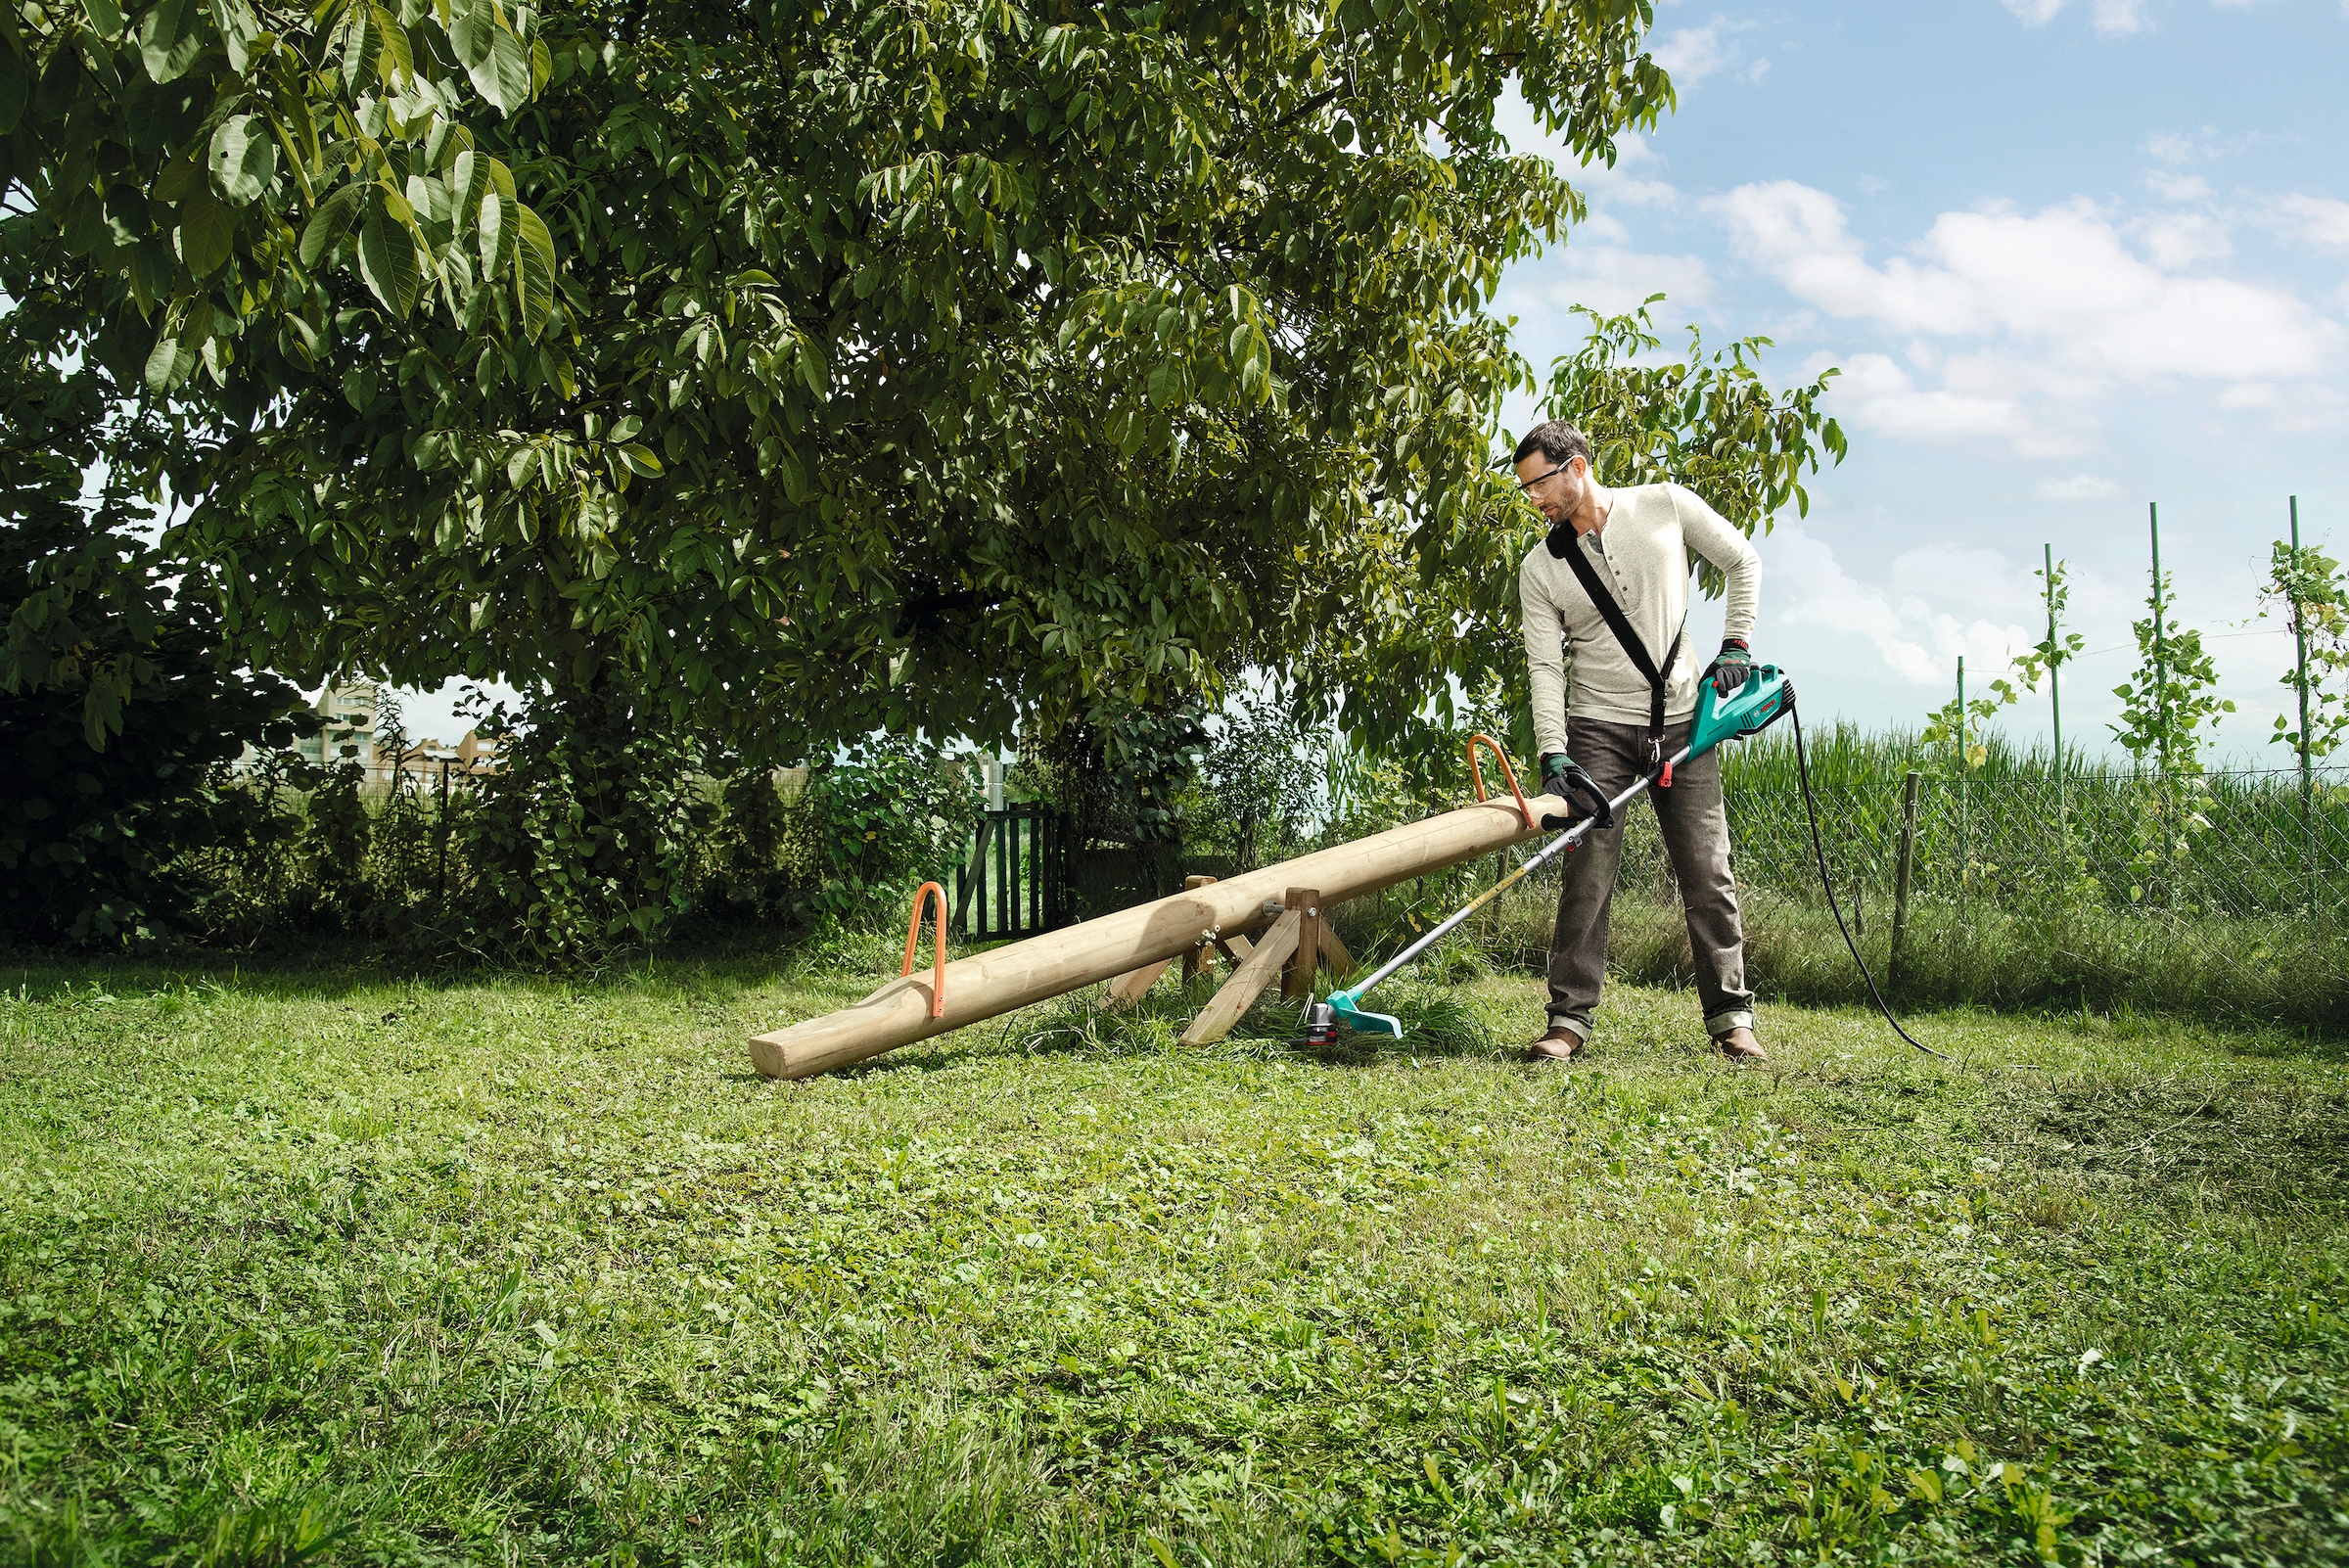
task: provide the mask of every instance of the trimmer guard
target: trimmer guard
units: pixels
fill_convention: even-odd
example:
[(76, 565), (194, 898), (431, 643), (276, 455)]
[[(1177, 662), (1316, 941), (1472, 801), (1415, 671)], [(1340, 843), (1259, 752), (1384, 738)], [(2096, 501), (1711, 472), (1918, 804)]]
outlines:
[(1396, 1039), (1403, 1038), (1404, 1031), (1398, 1017), (1360, 1010), (1356, 1006), (1353, 992), (1340, 991), (1327, 999), (1336, 1021), (1359, 1035), (1384, 1034)]
[(1724, 742), (1756, 734), (1792, 708), (1793, 691), (1783, 671), (1774, 666), (1763, 665), (1752, 668), (1743, 686), (1727, 700), (1719, 698), (1710, 679), (1699, 683), (1699, 700), (1688, 742), (1689, 757), (1699, 757)]

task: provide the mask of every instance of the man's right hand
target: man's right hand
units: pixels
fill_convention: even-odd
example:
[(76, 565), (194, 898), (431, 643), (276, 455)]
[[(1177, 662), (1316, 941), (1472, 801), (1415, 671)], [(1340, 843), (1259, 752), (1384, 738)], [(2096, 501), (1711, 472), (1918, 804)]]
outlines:
[[(1595, 818), (1595, 825), (1602, 828), (1611, 826), (1614, 820), (1609, 798), (1589, 773), (1564, 753), (1549, 753), (1542, 755), (1541, 765), (1544, 793), (1565, 800), (1571, 812), (1558, 826), (1571, 827), (1588, 818)], [(1544, 827), (1551, 826), (1557, 819), (1544, 820)]]

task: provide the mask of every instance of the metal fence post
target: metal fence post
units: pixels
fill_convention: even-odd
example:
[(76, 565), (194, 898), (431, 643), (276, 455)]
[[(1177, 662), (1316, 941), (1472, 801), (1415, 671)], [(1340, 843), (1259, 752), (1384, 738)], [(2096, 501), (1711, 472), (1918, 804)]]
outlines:
[(1902, 834), (1896, 873), (1895, 901), (1888, 977), (1896, 991), (1901, 987), (1904, 948), (1909, 919), (1921, 776), (1919, 771), (1911, 768), (1906, 776)]
[(2059, 666), (2061, 661), (2055, 604), (2051, 545), (2043, 543), (2043, 583), (2048, 613), (2048, 640), (2053, 749), (2053, 762), (2058, 807), (2059, 847), (2067, 887), (2069, 882), (2068, 812), (2060, 715)]
[[(2293, 625), (2296, 647), (2296, 671), (2295, 682), (2298, 705), (2299, 730), (2297, 746), (2305, 850), (2309, 888), (2309, 908), (2312, 914), (2318, 909), (2319, 892), (2310, 744), (2309, 683), (2307, 671), (2304, 619), (2301, 599), (2295, 594), (2292, 604)], [(2297, 499), (2295, 494), (2289, 498), (2291, 560), (2295, 574), (2301, 567)]]
[(1972, 763), (1968, 744), (1969, 730), (1966, 707), (1964, 657), (1959, 655), (1957, 662), (1957, 682), (1958, 720), (1958, 761), (1960, 862), (1959, 904), (1962, 916), (1970, 889), (1972, 862), (1970, 843), (1970, 772)]

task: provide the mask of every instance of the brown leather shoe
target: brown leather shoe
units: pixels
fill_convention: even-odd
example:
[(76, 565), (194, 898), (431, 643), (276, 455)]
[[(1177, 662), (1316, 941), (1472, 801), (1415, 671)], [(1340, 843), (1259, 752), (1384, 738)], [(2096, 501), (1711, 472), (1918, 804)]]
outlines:
[(1583, 1037), (1563, 1025), (1554, 1025), (1526, 1047), (1526, 1059), (1530, 1062), (1558, 1061), (1571, 1061), (1585, 1044)]
[(1714, 1042), (1721, 1053), (1731, 1065), (1741, 1066), (1766, 1064), (1770, 1059), (1751, 1029), (1738, 1027), (1716, 1038)]

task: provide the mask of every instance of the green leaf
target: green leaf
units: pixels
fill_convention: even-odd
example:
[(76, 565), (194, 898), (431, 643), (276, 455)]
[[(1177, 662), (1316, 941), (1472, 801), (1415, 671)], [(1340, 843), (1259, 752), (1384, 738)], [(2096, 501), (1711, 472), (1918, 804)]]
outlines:
[(643, 477), (659, 477), (664, 471), (663, 466), (650, 448), (640, 443), (627, 443), (619, 448), (622, 457), (631, 470)]
[(201, 279), (215, 271), (229, 256), (240, 215), (236, 209), (217, 201), (207, 188), (200, 185), (178, 206), (180, 256), (194, 276)]
[(414, 240), (405, 225), (395, 220), (381, 202), (373, 204), (360, 233), (359, 255), (361, 274), (371, 291), (395, 317), (404, 319), (411, 311), (417, 298), (420, 280)]
[(492, 192), (483, 200), (480, 215), (479, 249), (483, 263), (483, 279), (484, 283), (495, 281), (501, 274), (505, 262), (515, 244), (511, 214), (516, 205), (511, 199)]
[(472, 77), (484, 97), (509, 115), (529, 102), (533, 90), (532, 61), (529, 48), (509, 28), (499, 27), (492, 36), (492, 56), (485, 82), (480, 73)]
[(119, 36), (123, 27), (123, 18), (115, 0), (84, 0), (84, 8), (93, 28), (101, 37), (110, 40)]
[(447, 179), (452, 195), (453, 239), (460, 242), (470, 238), (478, 225), (483, 200), (488, 189), (488, 157), (468, 149), (457, 154)]
[(245, 207), (257, 200), (275, 178), (277, 170), (276, 139), (268, 123), (256, 115), (233, 115), (218, 127), (211, 138), (207, 169), (213, 190), (232, 206)]
[(29, 86), (24, 61), (19, 52), (16, 39), (0, 37), (0, 137), (12, 132), (22, 117), (28, 94)]
[(203, 40), (198, 26), (203, 0), (161, 0), (143, 18), (139, 29), (139, 52), (151, 79), (159, 84), (170, 82), (186, 72), (203, 51)]
[(556, 258), (552, 238), (543, 220), (528, 206), (516, 206), (517, 252), (517, 291), (524, 331), (528, 339), (535, 343), (543, 329), (552, 309)]
[(491, 6), (484, 0), (456, 0), (454, 16), (448, 30), (449, 39), (458, 61), (470, 73), (490, 65), (492, 50), (491, 37), (497, 29)]
[(322, 202), (305, 226), (300, 238), (299, 254), (302, 265), (314, 267), (350, 227), (365, 198), (368, 187), (355, 181), (341, 186)]
[(192, 370), (198, 359), (197, 349), (181, 345), (177, 325), (168, 323), (147, 359), (144, 369), (144, 378), (148, 387), (157, 393), (165, 393), (179, 385)]
[(355, 98), (364, 88), (377, 83), (383, 44), (377, 25), (375, 9), (362, 1), (351, 6), (344, 28), (341, 77), (345, 94)]

